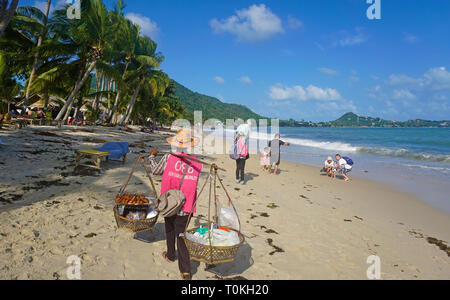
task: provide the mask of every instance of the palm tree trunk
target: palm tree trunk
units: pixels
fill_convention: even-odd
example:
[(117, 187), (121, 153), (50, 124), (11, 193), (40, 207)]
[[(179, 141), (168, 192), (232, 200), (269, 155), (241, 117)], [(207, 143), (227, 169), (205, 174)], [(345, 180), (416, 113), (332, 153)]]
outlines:
[(69, 106), (63, 119), (64, 124), (68, 119), (70, 115), (71, 110), (72, 112), (73, 105), (73, 101)]
[[(31, 73), (28, 81), (25, 99), (24, 101), (24, 105), (28, 107), (28, 102), (30, 94), (30, 89), (34, 78), (38, 63), (39, 63), (39, 48), (42, 44), (43, 36), (45, 34), (45, 30), (44, 28), (44, 32), (39, 36), (37, 46), (38, 50), (35, 55)], [(47, 0), (45, 11), (45, 17), (43, 23), (44, 27), (46, 27), (48, 19), (50, 7), (51, 5), (51, 0)]]
[(83, 86), (87, 80), (90, 75), (90, 74), (95, 67), (97, 63), (97, 61), (95, 61), (91, 63), (91, 64), (85, 72), (81, 80), (77, 82), (76, 86), (67, 100), (64, 106), (59, 113), (56, 119), (54, 120), (58, 121), (62, 120), (62, 119), (66, 112), (68, 107), (72, 104), (77, 94)]
[[(114, 104), (111, 112), (108, 119), (108, 122), (110, 125), (113, 118), (113, 117), (117, 108), (120, 97), (120, 91), (116, 83), (116, 88), (117, 92)], [(122, 78), (122, 79), (124, 78), (131, 61), (127, 61), (124, 72)]]
[(142, 78), (139, 82), (137, 87), (133, 95), (127, 108), (127, 111), (125, 119), (122, 123), (122, 125), (126, 125), (128, 123), (134, 108), (134, 106), (136, 102), (136, 100), (139, 94), (143, 79), (142, 81)]
[(10, 5), (8, 9), (7, 7), (8, 3), (8, 0), (2, 0), (0, 10), (0, 39), (10, 22), (13, 17), (15, 12), (18, 5), (18, 0), (12, 0)]

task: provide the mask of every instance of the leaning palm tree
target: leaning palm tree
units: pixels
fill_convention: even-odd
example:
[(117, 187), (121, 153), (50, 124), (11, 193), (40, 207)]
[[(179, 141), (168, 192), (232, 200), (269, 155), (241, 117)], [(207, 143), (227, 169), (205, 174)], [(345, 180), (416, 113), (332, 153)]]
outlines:
[(36, 47), (36, 52), (34, 56), (34, 59), (33, 64), (27, 86), (24, 103), (27, 107), (28, 104), (28, 100), (30, 95), (30, 88), (33, 82), (38, 64), (40, 60), (39, 49), (42, 45), (43, 39), (47, 37), (47, 25), (49, 13), (50, 12), (51, 0), (47, 0), (46, 5), (44, 12), (44, 16), (42, 21), (42, 25), (43, 29), (42, 33), (39, 35)]
[(72, 46), (75, 45), (76, 51), (75, 56), (84, 63), (84, 67), (80, 72), (72, 92), (55, 120), (59, 121), (68, 118), (67, 109), (72, 106), (77, 94), (90, 77), (91, 73), (104, 56), (106, 52), (110, 51), (110, 46), (109, 41), (112, 40), (113, 34), (112, 29), (108, 15), (109, 13), (106, 7), (101, 0), (87, 0), (82, 2), (81, 9), (82, 18), (78, 20), (68, 20), (64, 9), (55, 13), (56, 17), (54, 24), (55, 31), (57, 32), (56, 37), (66, 42)]
[(142, 86), (147, 85), (157, 86), (156, 81), (162, 73), (161, 71), (157, 71), (159, 65), (164, 59), (161, 53), (156, 53), (157, 44), (148, 37), (139, 37), (138, 47), (136, 51), (137, 53), (134, 65), (135, 69), (128, 71), (127, 78), (130, 83), (135, 86), (133, 95), (130, 100), (122, 125), (127, 124), (129, 121), (133, 112), (136, 101), (142, 87)]

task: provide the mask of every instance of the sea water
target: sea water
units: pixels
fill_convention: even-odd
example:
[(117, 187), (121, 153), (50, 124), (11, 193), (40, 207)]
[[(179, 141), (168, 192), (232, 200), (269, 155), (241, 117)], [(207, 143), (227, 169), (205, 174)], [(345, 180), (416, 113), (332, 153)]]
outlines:
[[(416, 194), (419, 198), (431, 205), (450, 213), (450, 129), (446, 128), (279, 128), (283, 141), (291, 143), (291, 147), (282, 147), (282, 159), (318, 167), (319, 170), (328, 156), (334, 157), (337, 153), (352, 158), (355, 163), (352, 175), (395, 185), (403, 191)], [(264, 138), (260, 139), (260, 148), (265, 143)]]
[[(279, 129), (283, 141), (291, 143), (291, 147), (282, 147), (281, 159), (317, 167), (318, 174), (328, 156), (335, 158), (336, 154), (349, 157), (353, 160), (355, 164), (350, 175), (373, 180), (396, 186), (401, 191), (413, 194), (423, 201), (450, 214), (450, 128), (321, 128), (283, 127)], [(251, 134), (250, 147), (253, 153), (263, 150), (274, 136), (269, 127), (268, 133), (254, 130)], [(233, 138), (233, 130), (226, 130), (226, 136), (229, 143)]]

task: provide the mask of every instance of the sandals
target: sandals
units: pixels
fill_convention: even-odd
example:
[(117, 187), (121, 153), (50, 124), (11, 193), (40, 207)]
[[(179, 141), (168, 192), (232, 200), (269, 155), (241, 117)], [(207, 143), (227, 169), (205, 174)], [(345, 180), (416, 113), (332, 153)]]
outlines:
[(188, 273), (183, 273), (182, 275), (181, 273), (181, 278), (184, 280), (188, 280), (186, 281), (192, 280), (192, 275)]
[(170, 260), (167, 255), (167, 252), (163, 252), (162, 255), (165, 260), (170, 263), (174, 263), (175, 261)]

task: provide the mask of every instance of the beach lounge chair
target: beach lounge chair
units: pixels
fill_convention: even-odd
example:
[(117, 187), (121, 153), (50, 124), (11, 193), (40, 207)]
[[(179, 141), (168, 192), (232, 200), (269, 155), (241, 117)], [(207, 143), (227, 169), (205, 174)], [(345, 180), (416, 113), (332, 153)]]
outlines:
[[(100, 148), (96, 149), (84, 149), (76, 151), (76, 167), (80, 166), (81, 159), (86, 158), (90, 159), (94, 164), (96, 169), (101, 169), (101, 164), (102, 158), (106, 158), (107, 162), (109, 159), (114, 160), (118, 160), (122, 159), (124, 164), (126, 163), (126, 157), (129, 152), (129, 145), (127, 142), (113, 141), (109, 141)], [(91, 167), (88, 165), (84, 165), (87, 166)]]

